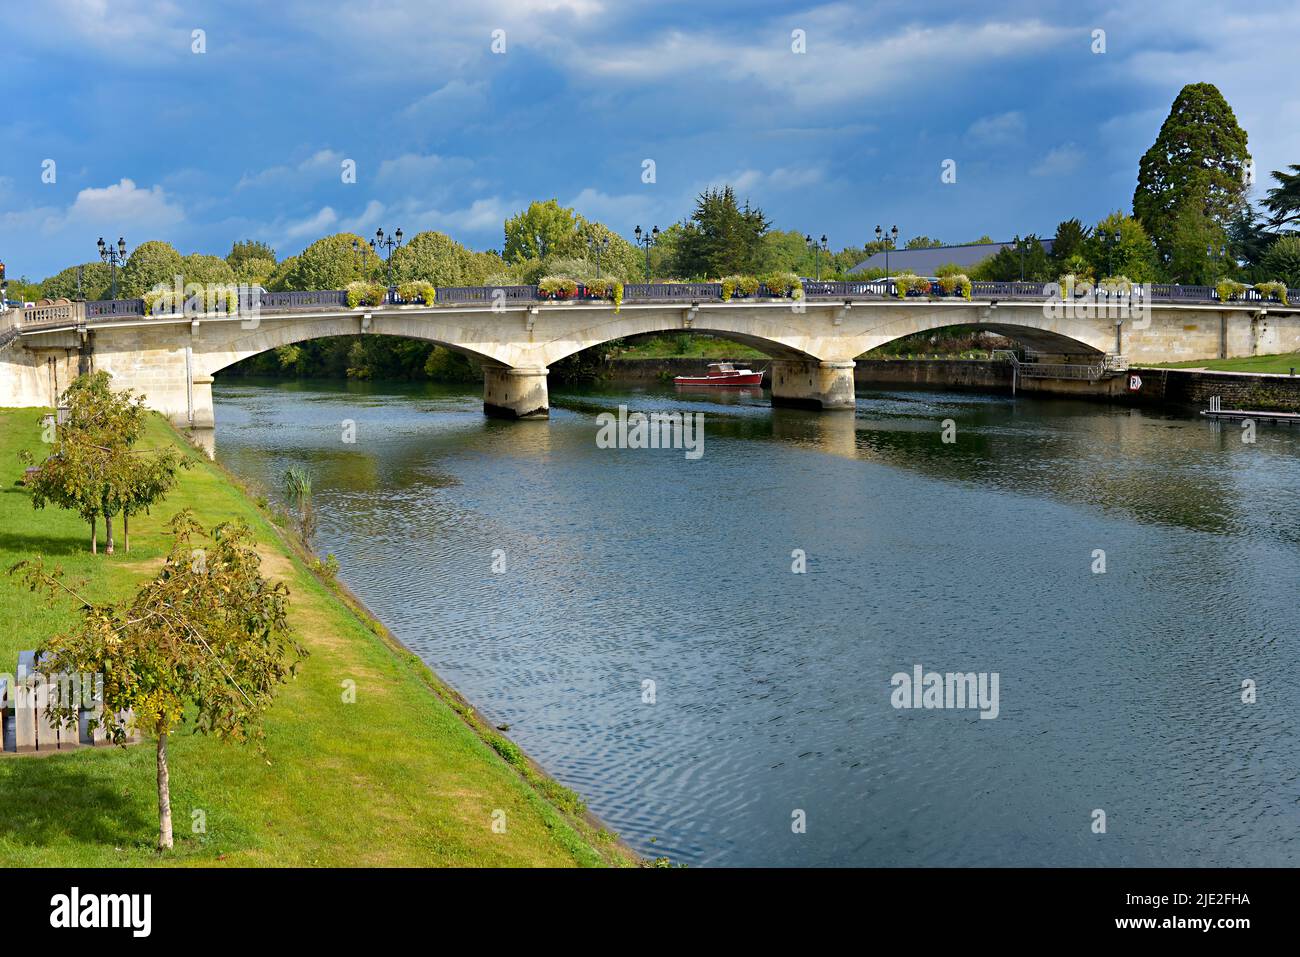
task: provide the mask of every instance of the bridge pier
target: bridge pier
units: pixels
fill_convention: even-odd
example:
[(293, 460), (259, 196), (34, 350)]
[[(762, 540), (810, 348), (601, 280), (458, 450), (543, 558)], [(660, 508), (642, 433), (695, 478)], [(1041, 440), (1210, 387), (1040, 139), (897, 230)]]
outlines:
[(509, 419), (544, 419), (549, 417), (549, 401), (546, 368), (517, 368), (484, 366), (484, 413), (489, 417)]
[(772, 405), (777, 406), (830, 410), (855, 408), (854, 361), (772, 360)]
[(209, 375), (204, 376), (196, 375), (192, 380), (190, 388), (188, 424), (190, 428), (203, 429), (215, 429), (215, 417), (213, 405), (212, 391), (213, 377)]

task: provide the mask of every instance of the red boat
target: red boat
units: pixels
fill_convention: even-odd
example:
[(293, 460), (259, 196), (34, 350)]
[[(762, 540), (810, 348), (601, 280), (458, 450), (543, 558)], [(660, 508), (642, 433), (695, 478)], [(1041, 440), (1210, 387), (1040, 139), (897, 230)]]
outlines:
[(677, 376), (673, 379), (676, 385), (693, 386), (760, 386), (765, 373), (764, 369), (757, 372), (747, 369), (735, 369), (733, 363), (727, 362), (709, 363), (707, 375), (701, 376)]

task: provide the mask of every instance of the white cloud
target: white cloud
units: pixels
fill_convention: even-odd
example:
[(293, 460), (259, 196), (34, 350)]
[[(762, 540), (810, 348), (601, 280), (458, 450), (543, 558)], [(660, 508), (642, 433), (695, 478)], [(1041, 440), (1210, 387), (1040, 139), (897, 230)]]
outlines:
[(713, 177), (704, 188), (718, 188), (729, 185), (733, 188), (743, 202), (746, 195), (761, 190), (772, 192), (794, 190), (806, 188), (822, 181), (824, 175), (821, 167), (779, 167), (767, 172), (755, 169), (744, 169)]
[(283, 187), (294, 184), (309, 185), (318, 181), (323, 174), (340, 175), (342, 171), (343, 154), (331, 149), (321, 149), (302, 161), (294, 165), (279, 165), (267, 168), (255, 173), (245, 173), (236, 185), (237, 190), (253, 187), (257, 188), (274, 186)]
[(458, 77), (414, 101), (401, 111), (401, 115), (409, 119), (419, 118), (432, 120), (433, 118), (461, 112), (472, 112), (487, 103), (487, 84), (484, 80), (468, 83)]
[(190, 27), (182, 24), (181, 7), (168, 0), (48, 0), (44, 3), (6, 10), (6, 26), (12, 29), (16, 26), (38, 43), (65, 48), (89, 46), (107, 55), (139, 62), (156, 62), (190, 54)]
[(823, 178), (823, 172), (820, 168), (810, 167), (778, 167), (767, 175), (766, 182), (769, 188), (776, 190), (802, 189), (820, 183)]
[(453, 229), (463, 229), (470, 232), (482, 233), (489, 230), (499, 231), (503, 228), (504, 220), (516, 210), (526, 204), (517, 201), (507, 206), (499, 197), (494, 196), (489, 198), (474, 200), (468, 208), (445, 213), (432, 212), (433, 220)]
[[(350, 232), (366, 235), (379, 226), (386, 209), (384, 203), (371, 199), (361, 213), (354, 217), (340, 221), (335, 231)], [(390, 231), (397, 226), (389, 226)]]
[(1042, 160), (1030, 169), (1031, 175), (1040, 177), (1061, 176), (1071, 173), (1080, 167), (1084, 158), (1083, 153), (1075, 143), (1067, 143), (1050, 150)]
[(318, 239), (339, 219), (333, 207), (325, 206), (311, 216), (301, 220), (293, 222), (282, 228), (281, 232), (287, 239), (297, 239), (307, 236)]
[(405, 153), (395, 158), (383, 160), (380, 164), (376, 176), (377, 182), (386, 183), (412, 184), (426, 182), (438, 177), (465, 172), (472, 168), (474, 164), (468, 159), (456, 157), (446, 157), (436, 154)]
[(137, 230), (152, 229), (174, 225), (184, 220), (184, 214), (180, 207), (169, 200), (161, 186), (144, 189), (138, 188), (132, 180), (124, 178), (120, 182), (101, 188), (88, 188), (81, 190), (63, 218), (67, 225), (90, 227), (112, 227), (118, 230), (133, 229)]
[(587, 219), (603, 223), (616, 230), (628, 231), (635, 224), (648, 222), (663, 211), (650, 191), (612, 195), (588, 186), (565, 205), (573, 208)]
[(973, 122), (968, 129), (966, 135), (971, 142), (980, 145), (997, 145), (1017, 143), (1023, 138), (1027, 128), (1024, 114), (1018, 111), (1008, 112), (982, 117)]
[(634, 41), (604, 45), (573, 59), (572, 68), (587, 71), (606, 80), (661, 81), (683, 77), (718, 79), (741, 86), (754, 84), (783, 96), (796, 107), (821, 106), (851, 102), (917, 83), (917, 64), (925, 64), (924, 78), (939, 83), (957, 74), (989, 69), (994, 60), (1041, 53), (1073, 32), (1037, 21), (993, 22), (975, 25), (955, 22), (931, 27), (909, 26), (892, 35), (869, 33), (867, 40), (850, 39), (865, 35), (856, 26), (859, 13), (851, 7), (822, 8), (804, 18), (810, 21), (807, 55), (795, 55), (790, 51), (787, 33), (768, 43), (737, 42), (735, 36), (697, 31), (671, 31), (648, 43)]

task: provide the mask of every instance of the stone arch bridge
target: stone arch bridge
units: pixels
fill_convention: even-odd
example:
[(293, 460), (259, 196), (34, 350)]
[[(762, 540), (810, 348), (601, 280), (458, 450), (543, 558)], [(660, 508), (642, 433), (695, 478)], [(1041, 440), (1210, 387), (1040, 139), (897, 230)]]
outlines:
[(233, 314), (187, 308), (166, 315), (146, 315), (142, 300), (50, 304), (0, 313), (0, 406), (49, 406), (78, 372), (107, 369), (118, 387), (143, 391), (150, 405), (179, 425), (209, 429), (214, 423), (211, 387), (214, 375), (234, 363), (277, 347), (327, 336), (386, 334), (428, 340), (481, 360), (485, 370), (484, 407), (487, 414), (516, 418), (545, 418), (548, 408), (547, 372), (552, 363), (585, 349), (635, 334), (678, 331), (706, 332), (751, 345), (772, 357), (772, 403), (826, 409), (852, 408), (854, 358), (902, 336), (957, 325), (972, 325), (998, 332), (1060, 362), (1092, 362), (1109, 355), (1114, 366), (1300, 350), (1300, 318), (1292, 306), (1259, 298), (1224, 303), (1207, 287), (1150, 286), (1122, 295), (1062, 299), (1058, 289), (1035, 283), (976, 283), (970, 300), (938, 295), (897, 299), (889, 282), (811, 283), (800, 301), (762, 296), (723, 300), (717, 283), (628, 285), (620, 308), (605, 300), (541, 300), (535, 287), (441, 289), (432, 304), (391, 302), (381, 306), (348, 308), (343, 292), (255, 293)]

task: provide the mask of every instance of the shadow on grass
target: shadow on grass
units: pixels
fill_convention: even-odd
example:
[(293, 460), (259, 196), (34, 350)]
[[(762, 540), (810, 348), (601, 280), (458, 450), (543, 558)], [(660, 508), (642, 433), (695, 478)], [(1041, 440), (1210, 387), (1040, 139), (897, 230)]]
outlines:
[[(83, 554), (89, 556), (89, 528), (84, 541), (78, 538), (8, 532), (0, 533), (0, 550), (6, 550), (19, 554), (39, 554), (47, 556)], [(101, 529), (101, 554), (104, 546)]]
[(82, 763), (49, 757), (13, 757), (0, 760), (0, 838), (19, 845), (35, 848), (69, 844), (98, 845), (110, 848), (131, 848), (151, 839), (158, 824), (151, 794), (131, 794), (122, 780), (117, 780), (106, 762)]

